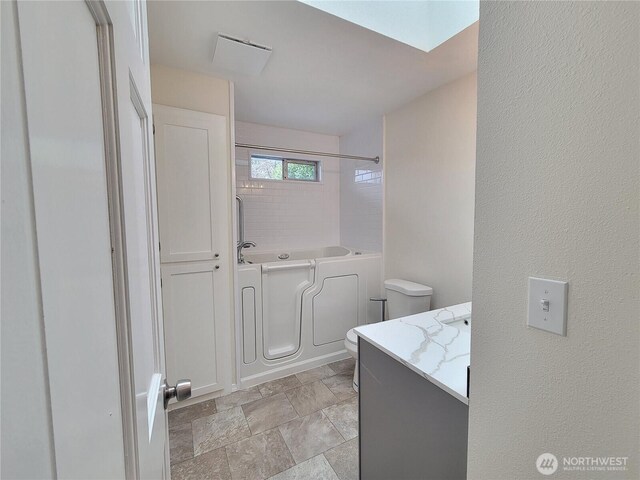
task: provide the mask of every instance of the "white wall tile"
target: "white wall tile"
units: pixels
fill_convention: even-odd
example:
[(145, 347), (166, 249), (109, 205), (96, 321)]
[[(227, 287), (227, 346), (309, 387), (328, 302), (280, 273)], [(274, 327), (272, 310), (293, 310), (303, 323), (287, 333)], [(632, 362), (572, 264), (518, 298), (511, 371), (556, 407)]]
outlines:
[[(332, 158), (236, 148), (236, 180), (237, 194), (243, 198), (245, 209), (245, 239), (257, 243), (257, 250), (302, 249), (340, 244), (340, 160)], [(242, 122), (236, 122), (236, 142), (333, 153), (339, 153), (339, 137)], [(321, 183), (312, 182), (249, 180), (249, 159), (252, 154), (263, 154), (321, 161)]]
[[(382, 251), (382, 227), (383, 194), (382, 161), (378, 164), (366, 161), (343, 160), (341, 164), (340, 193), (340, 225), (341, 245), (367, 250)], [(379, 118), (362, 126), (340, 138), (340, 153), (364, 156), (379, 156), (382, 160), (383, 144), (383, 119)]]

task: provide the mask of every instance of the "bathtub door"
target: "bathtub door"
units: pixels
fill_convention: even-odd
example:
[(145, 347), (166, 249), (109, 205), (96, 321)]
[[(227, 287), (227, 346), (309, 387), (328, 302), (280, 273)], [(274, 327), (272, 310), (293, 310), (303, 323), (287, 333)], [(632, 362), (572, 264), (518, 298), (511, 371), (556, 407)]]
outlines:
[(276, 360), (293, 355), (299, 350), (301, 341), (302, 303), (302, 296), (305, 290), (313, 284), (315, 265), (315, 260), (306, 260), (298, 262), (289, 262), (267, 263), (262, 265), (263, 323), (263, 345), (264, 357), (269, 360)]

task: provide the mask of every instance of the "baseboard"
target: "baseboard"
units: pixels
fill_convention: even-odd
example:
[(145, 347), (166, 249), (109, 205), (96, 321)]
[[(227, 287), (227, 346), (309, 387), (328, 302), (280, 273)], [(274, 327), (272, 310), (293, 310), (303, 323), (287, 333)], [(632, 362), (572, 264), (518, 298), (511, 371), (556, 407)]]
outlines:
[(320, 366), (350, 358), (352, 357), (346, 349), (336, 352), (306, 360), (301, 361), (273, 368), (267, 371), (241, 378), (239, 384), (240, 389), (244, 389), (270, 381), (308, 370)]

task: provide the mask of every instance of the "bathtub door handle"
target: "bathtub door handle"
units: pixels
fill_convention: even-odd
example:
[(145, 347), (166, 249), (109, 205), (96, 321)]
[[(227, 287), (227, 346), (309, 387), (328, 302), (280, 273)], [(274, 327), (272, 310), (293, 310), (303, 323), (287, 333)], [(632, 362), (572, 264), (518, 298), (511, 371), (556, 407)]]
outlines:
[(307, 260), (299, 263), (267, 264), (262, 264), (262, 274), (267, 273), (271, 271), (278, 271), (294, 269), (305, 268), (315, 268), (315, 260)]

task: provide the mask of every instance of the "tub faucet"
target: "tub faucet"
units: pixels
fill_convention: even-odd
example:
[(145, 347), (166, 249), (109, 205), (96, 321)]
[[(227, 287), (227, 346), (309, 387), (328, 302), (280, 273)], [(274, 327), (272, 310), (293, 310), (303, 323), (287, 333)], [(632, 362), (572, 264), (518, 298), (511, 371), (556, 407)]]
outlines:
[(237, 249), (237, 260), (239, 264), (244, 264), (245, 262), (244, 257), (241, 251), (245, 248), (252, 247), (256, 247), (255, 243), (251, 241), (245, 241), (243, 242), (238, 242)]

